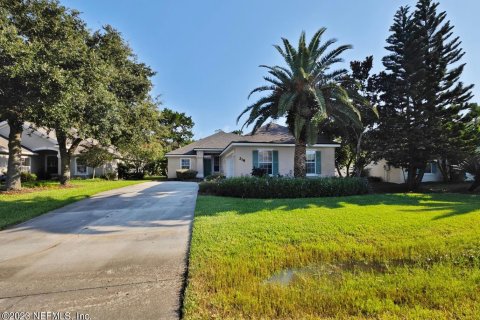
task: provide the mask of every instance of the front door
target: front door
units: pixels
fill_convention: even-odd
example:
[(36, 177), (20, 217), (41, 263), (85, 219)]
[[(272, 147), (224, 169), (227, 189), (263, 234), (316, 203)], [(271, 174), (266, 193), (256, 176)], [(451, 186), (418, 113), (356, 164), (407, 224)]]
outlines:
[(46, 170), (47, 174), (58, 174), (58, 157), (55, 155), (49, 155), (51, 156), (46, 156)]
[(212, 174), (212, 162), (211, 158), (204, 158), (203, 161), (204, 173), (204, 177), (208, 176)]

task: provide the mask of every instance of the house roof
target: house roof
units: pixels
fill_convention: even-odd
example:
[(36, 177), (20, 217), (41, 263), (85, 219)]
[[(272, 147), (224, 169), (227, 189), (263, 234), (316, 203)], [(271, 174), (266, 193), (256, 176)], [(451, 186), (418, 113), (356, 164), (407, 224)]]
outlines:
[[(250, 133), (250, 134), (243, 136), (241, 140), (235, 141), (233, 142), (237, 143), (267, 143), (290, 144), (294, 144), (295, 140), (294, 136), (290, 132), (290, 131), (287, 127), (274, 123), (270, 123), (263, 126), (257, 130), (255, 134)], [(316, 144), (336, 144), (330, 140), (323, 136), (319, 135)]]
[(188, 145), (172, 151), (166, 154), (169, 155), (196, 155), (195, 149), (200, 149), (223, 150), (233, 141), (238, 140), (241, 136), (236, 134), (219, 131), (214, 134), (207, 137), (194, 142)]
[[(36, 126), (28, 121), (23, 124), (22, 143), (22, 147), (33, 155), (37, 152), (43, 150), (49, 150), (58, 151), (58, 143), (55, 130)], [(82, 142), (76, 149), (74, 155), (79, 155), (84, 150), (92, 146), (100, 144), (96, 139), (89, 138), (82, 141)], [(0, 129), (3, 133), (8, 135), (9, 129), (7, 121), (0, 122)], [(119, 157), (122, 155), (112, 146), (109, 146), (105, 148), (112, 154)], [(37, 140), (30, 138), (33, 136), (40, 137), (44, 143), (38, 144), (38, 138)], [(73, 134), (77, 131), (75, 129), (71, 129)], [(5, 135), (0, 134), (3, 137), (8, 140)], [(8, 154), (8, 142), (6, 146)], [(0, 153), (2, 153), (1, 148)]]
[[(221, 131), (183, 147), (167, 153), (167, 156), (172, 155), (196, 155), (196, 150), (201, 149), (207, 150), (209, 149), (221, 151), (225, 150), (231, 145), (235, 143), (262, 144), (281, 144), (290, 145), (295, 143), (295, 139), (287, 127), (273, 123), (270, 123), (259, 128), (254, 134), (240, 135)], [(317, 140), (317, 144), (337, 146), (335, 145), (337, 144), (323, 136), (319, 136)]]
[[(4, 155), (8, 155), (9, 154), (8, 145), (8, 139), (2, 135), (0, 135), (0, 154)], [(30, 156), (35, 155), (37, 154), (27, 148), (22, 146), (22, 155), (25, 156)]]

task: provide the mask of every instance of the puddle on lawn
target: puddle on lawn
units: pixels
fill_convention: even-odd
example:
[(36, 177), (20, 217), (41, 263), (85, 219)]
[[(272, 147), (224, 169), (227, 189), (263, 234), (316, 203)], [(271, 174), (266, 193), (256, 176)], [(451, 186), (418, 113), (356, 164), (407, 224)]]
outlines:
[(270, 283), (274, 284), (287, 285), (291, 283), (296, 273), (300, 271), (301, 270), (290, 269), (286, 269), (274, 275), (265, 281), (265, 283)]
[(344, 272), (357, 273), (355, 272), (370, 273), (378, 273), (382, 274), (390, 272), (392, 268), (399, 267), (410, 266), (414, 264), (414, 261), (406, 259), (404, 260), (394, 260), (387, 263), (381, 262), (352, 261), (333, 264), (329, 264), (313, 265), (301, 268), (293, 268), (285, 269), (273, 275), (264, 281), (265, 284), (269, 284), (288, 285), (302, 277), (319, 277), (323, 276), (338, 277)]

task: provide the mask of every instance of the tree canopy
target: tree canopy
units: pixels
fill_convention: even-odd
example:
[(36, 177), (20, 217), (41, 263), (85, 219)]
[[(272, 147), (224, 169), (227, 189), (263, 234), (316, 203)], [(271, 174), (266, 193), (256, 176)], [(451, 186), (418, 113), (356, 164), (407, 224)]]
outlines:
[(465, 64), (460, 63), (464, 53), (460, 46), (459, 37), (453, 37), (453, 27), (446, 17), (446, 12), (438, 12), (438, 4), (428, 0), (419, 0), (413, 13), (409, 7), (401, 7), (397, 12), (390, 30), (391, 34), (387, 40), (389, 54), (382, 59), (386, 71), (379, 74), (376, 84), (381, 103), (378, 105), (380, 115), (376, 133), (377, 148), (380, 155), (393, 165), (406, 168), (408, 175), (408, 184), (410, 189), (414, 189), (421, 182), (427, 162), (446, 155), (445, 150), (449, 148), (453, 138), (461, 145), (457, 145), (460, 150), (464, 144), (469, 142), (464, 138), (460, 138), (465, 124), (463, 114), (469, 108), (467, 103), (472, 97), (471, 91), (472, 85), (464, 85), (460, 80)]

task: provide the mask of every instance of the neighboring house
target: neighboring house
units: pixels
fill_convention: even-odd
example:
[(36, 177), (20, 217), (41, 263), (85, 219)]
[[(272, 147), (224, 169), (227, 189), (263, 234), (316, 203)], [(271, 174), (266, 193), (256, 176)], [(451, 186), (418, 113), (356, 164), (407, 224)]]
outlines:
[[(8, 156), (9, 152), (8, 147), (8, 139), (0, 135), (0, 174), (7, 171), (8, 163)], [(31, 172), (31, 158), (37, 154), (30, 150), (22, 146), (22, 156), (21, 171)]]
[[(60, 174), (60, 157), (58, 145), (54, 131), (42, 128), (32, 129), (28, 123), (25, 123), (22, 138), (22, 171), (34, 173), (41, 179), (49, 179)], [(89, 177), (93, 175), (93, 168), (87, 167), (79, 161), (78, 157), (80, 153), (85, 147), (95, 142), (89, 140), (80, 145), (73, 156), (70, 165), (72, 177)], [(6, 173), (7, 169), (8, 155), (8, 137), (10, 129), (7, 122), (0, 122), (0, 172)], [(108, 172), (116, 171), (118, 160), (114, 160), (101, 168), (95, 168), (95, 176), (100, 176)]]
[[(372, 177), (378, 177), (387, 182), (401, 184), (406, 183), (407, 179), (407, 171), (403, 168), (395, 167), (388, 164), (386, 160), (381, 160), (376, 163), (372, 163), (365, 168), (369, 171), (368, 175)], [(442, 181), (443, 177), (441, 173), (437, 163), (434, 161), (428, 163), (423, 177), (422, 182), (433, 182)]]
[[(294, 164), (294, 147), (295, 139), (286, 127), (272, 123), (261, 127), (254, 135), (239, 135), (221, 131), (186, 146), (167, 153), (168, 163), (167, 173), (169, 178), (176, 178), (176, 169), (191, 169), (198, 172), (197, 177), (202, 178), (215, 173), (223, 174), (227, 177), (250, 176), (253, 168), (263, 168), (271, 175), (293, 176)], [(339, 145), (323, 137), (319, 137), (316, 144), (307, 147), (307, 176), (335, 176), (335, 148)]]

